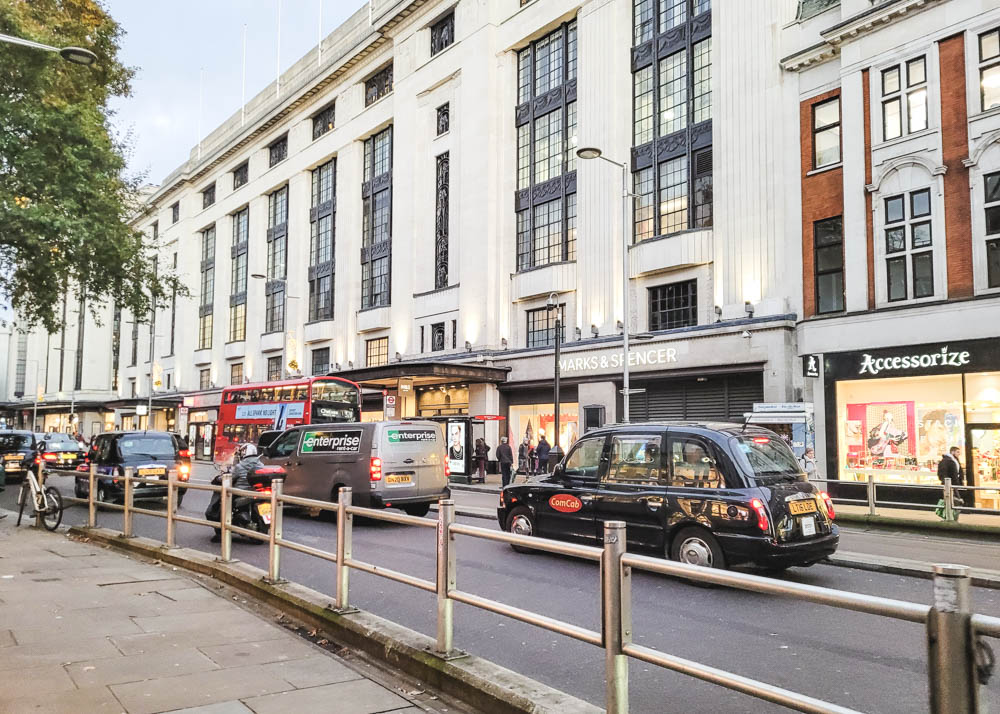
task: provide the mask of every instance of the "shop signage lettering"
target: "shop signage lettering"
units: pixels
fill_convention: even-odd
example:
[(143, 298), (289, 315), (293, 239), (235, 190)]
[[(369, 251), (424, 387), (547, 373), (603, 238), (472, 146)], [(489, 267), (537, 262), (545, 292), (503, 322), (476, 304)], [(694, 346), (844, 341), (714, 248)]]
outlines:
[(301, 453), (314, 453), (318, 452), (331, 453), (351, 453), (358, 452), (360, 448), (362, 432), (357, 430), (338, 432), (307, 432), (303, 438)]
[[(611, 354), (593, 355), (587, 355), (576, 357), (570, 357), (560, 360), (560, 372), (591, 371), (622, 368), (624, 361), (624, 351)], [(677, 363), (677, 349), (672, 347), (664, 347), (638, 351), (629, 351), (629, 367)]]
[(279, 416), (283, 406), (286, 407), (285, 418), (290, 419), (302, 418), (304, 413), (304, 403), (300, 402), (293, 403), (284, 403), (237, 405), (235, 417), (238, 420), (272, 420)]
[(393, 430), (388, 430), (388, 439), (390, 443), (434, 442), (437, 438), (437, 430), (422, 430), (418, 431), (414, 430), (405, 431)]
[(950, 352), (947, 346), (943, 346), (939, 352), (880, 358), (874, 358), (868, 353), (863, 354), (859, 374), (870, 374), (874, 375), (887, 370), (911, 369), (947, 366), (961, 367), (970, 364), (971, 358), (969, 351), (955, 352)]
[(580, 499), (568, 494), (556, 494), (549, 498), (549, 504), (554, 510), (565, 513), (571, 513), (580, 511), (583, 505)]

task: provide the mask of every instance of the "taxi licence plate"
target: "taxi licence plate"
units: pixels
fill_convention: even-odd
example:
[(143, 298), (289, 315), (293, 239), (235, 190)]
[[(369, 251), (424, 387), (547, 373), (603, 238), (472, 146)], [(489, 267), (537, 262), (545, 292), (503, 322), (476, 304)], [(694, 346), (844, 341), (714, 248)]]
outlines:
[(138, 471), (138, 476), (142, 477), (147, 476), (165, 476), (165, 471), (161, 468), (139, 468)]
[(791, 514), (796, 515), (815, 513), (817, 509), (815, 501), (811, 499), (807, 500), (789, 501), (789, 507)]
[(386, 486), (399, 486), (412, 485), (413, 481), (413, 477), (412, 474), (388, 474), (386, 477)]
[(265, 523), (269, 525), (271, 521), (271, 503), (258, 503), (257, 507), (258, 513), (264, 521)]
[(22, 455), (20, 454), (5, 454), (4, 459), (9, 461), (14, 460), (18, 460), (22, 459)]

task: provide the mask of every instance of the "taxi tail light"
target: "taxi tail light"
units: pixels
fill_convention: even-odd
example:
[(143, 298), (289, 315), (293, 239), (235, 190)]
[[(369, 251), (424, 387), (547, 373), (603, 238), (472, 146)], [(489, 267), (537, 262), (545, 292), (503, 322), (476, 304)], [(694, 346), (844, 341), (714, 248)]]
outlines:
[(763, 532), (767, 532), (769, 529), (769, 520), (766, 508), (761, 500), (757, 498), (751, 500), (751, 505), (757, 516), (757, 527)]
[(46, 461), (54, 461), (58, 460), (58, 454), (54, 453), (44, 453), (42, 458)]
[(819, 494), (825, 506), (827, 514), (830, 520), (833, 520), (835, 517), (835, 511), (833, 505), (832, 500), (828, 493), (824, 491)]
[(180, 449), (178, 453), (181, 458), (189, 458), (190, 456), (190, 450), (188, 449)]
[(769, 437), (753, 437), (752, 442), (758, 444), (767, 444), (771, 441)]
[(382, 480), (382, 460), (378, 457), (371, 457), (370, 466), (370, 481), (374, 482)]

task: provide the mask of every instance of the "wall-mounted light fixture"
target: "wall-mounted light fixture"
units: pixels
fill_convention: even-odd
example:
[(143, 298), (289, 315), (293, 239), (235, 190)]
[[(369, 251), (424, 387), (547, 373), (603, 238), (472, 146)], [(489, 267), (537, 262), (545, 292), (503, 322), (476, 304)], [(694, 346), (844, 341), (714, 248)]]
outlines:
[(745, 311), (749, 317), (753, 318), (754, 310), (754, 306), (748, 299), (745, 303)]
[(592, 336), (596, 338), (597, 337), (599, 336), (599, 328), (594, 324), (592, 324), (590, 328)]
[(348, 367), (351, 369), (353, 369), (354, 365), (353, 366), (353, 361), (348, 361)]
[(464, 346), (467, 352), (471, 352), (472, 350), (472, 344), (469, 340), (465, 341)]
[(621, 333), (624, 329), (624, 325), (622, 321), (618, 320), (616, 324), (617, 330)]
[(575, 337), (578, 341), (582, 339), (582, 331), (580, 327), (576, 327), (575, 330)]
[(501, 349), (506, 350), (508, 349), (508, 342), (506, 338), (502, 338), (501, 341)]
[(395, 352), (395, 358), (397, 362), (402, 361), (402, 357), (400, 353), (399, 351)]
[(341, 365), (338, 361), (338, 363), (335, 363), (335, 368), (337, 372), (341, 371)]
[(716, 323), (721, 322), (722, 310), (721, 306), (715, 305), (714, 309), (714, 313), (716, 316)]

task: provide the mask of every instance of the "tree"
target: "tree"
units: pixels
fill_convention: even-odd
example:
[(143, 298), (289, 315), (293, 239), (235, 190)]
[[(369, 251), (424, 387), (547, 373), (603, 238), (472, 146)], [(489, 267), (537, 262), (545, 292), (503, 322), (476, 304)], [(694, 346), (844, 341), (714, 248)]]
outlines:
[(20, 326), (40, 324), (51, 332), (61, 327), (63, 294), (71, 290), (88, 305), (95, 318), (99, 307), (112, 302), (139, 316), (149, 314), (152, 304), (175, 289), (186, 292), (172, 273), (157, 274), (152, 259), (157, 247), (134, 226), (143, 209), (139, 178), (126, 175), (126, 146), (111, 129), (109, 98), (129, 96), (134, 70), (121, 65), (117, 57), (123, 31), (96, 0), (0, 0), (0, 32), (58, 47), (79, 46), (94, 51), (99, 59), (90, 67), (67, 63), (54, 53), (0, 42), (0, 297), (15, 310)]

